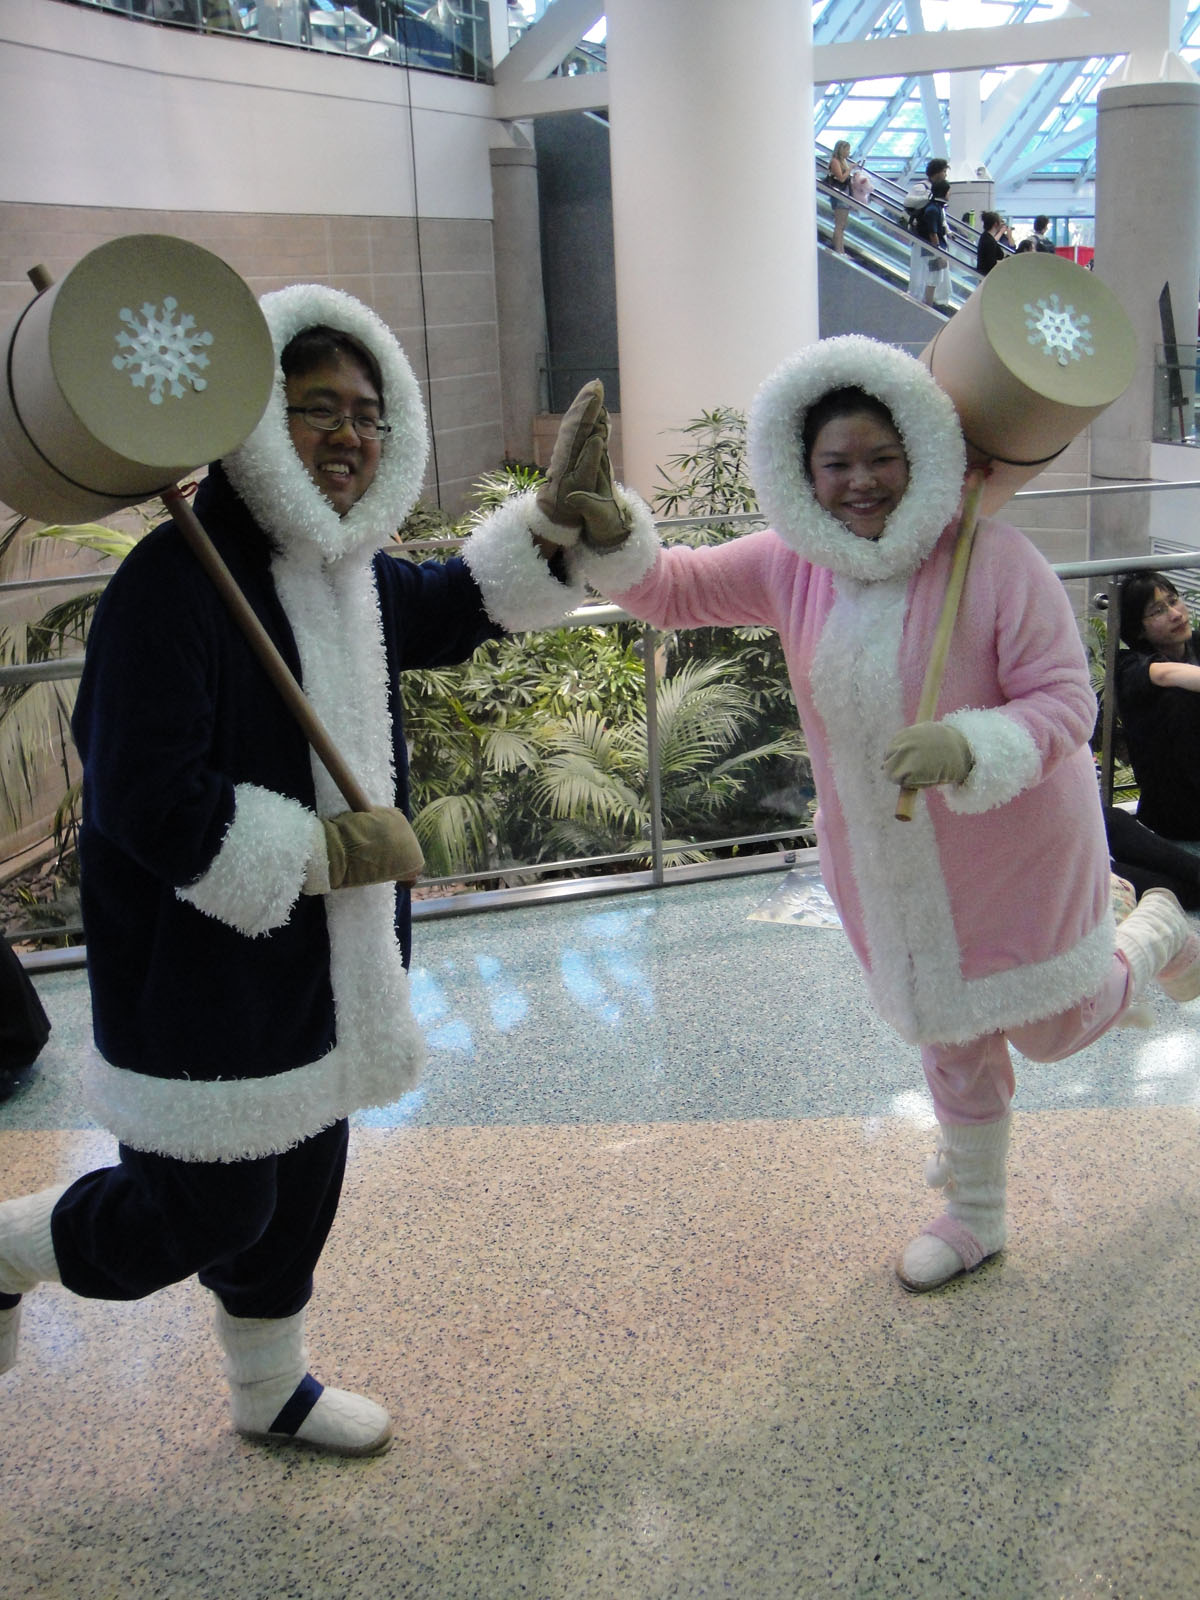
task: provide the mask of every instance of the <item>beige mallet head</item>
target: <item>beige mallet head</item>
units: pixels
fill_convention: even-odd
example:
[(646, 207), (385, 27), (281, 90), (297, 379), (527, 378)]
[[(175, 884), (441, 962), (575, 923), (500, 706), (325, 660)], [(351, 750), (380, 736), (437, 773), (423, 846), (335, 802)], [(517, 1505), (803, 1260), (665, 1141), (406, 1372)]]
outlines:
[(1133, 376), (1137, 344), (1130, 320), (1112, 292), (1092, 272), (1056, 255), (1028, 253), (1012, 256), (999, 263), (923, 351), (920, 358), (955, 404), (971, 460), (993, 464), (981, 495), (981, 514), (992, 514), (1023, 485), (1048, 468), (1080, 432), (1124, 391)]
[(60, 281), (40, 292), (0, 337), (4, 381), (0, 381), (0, 502), (47, 523), (90, 521), (153, 496), (192, 470), (235, 449), (257, 425), (270, 395), (275, 363), (269, 330), (252, 292), (234, 270), (212, 252), (172, 236), (148, 234), (118, 237), (85, 255)]

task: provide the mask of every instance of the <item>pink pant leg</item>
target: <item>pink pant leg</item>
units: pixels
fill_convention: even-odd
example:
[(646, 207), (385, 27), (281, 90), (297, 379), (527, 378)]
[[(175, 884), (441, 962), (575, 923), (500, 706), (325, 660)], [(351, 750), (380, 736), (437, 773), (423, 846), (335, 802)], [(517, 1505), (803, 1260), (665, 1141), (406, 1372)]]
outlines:
[(1004, 1034), (994, 1033), (959, 1044), (928, 1044), (921, 1047), (922, 1062), (938, 1121), (945, 1124), (970, 1125), (996, 1122), (1006, 1114), (1015, 1089), (1011, 1060)]
[(1066, 1012), (1025, 1026), (1008, 1030), (1008, 1037), (1014, 1046), (1030, 1059), (1041, 1062), (1053, 1062), (1063, 1059), (1096, 1040), (1105, 1033), (1126, 1009), (1131, 998), (1131, 973), (1122, 955), (1114, 953), (1111, 969), (1100, 989)]
[(1029, 1059), (1046, 1063), (1061, 1060), (1090, 1044), (1105, 1033), (1128, 1007), (1132, 977), (1123, 956), (1114, 955), (1110, 972), (1096, 992), (1063, 1013), (1007, 1031), (1007, 1036), (996, 1032), (961, 1044), (929, 1044), (921, 1047), (922, 1063), (939, 1122), (962, 1125), (996, 1122), (1007, 1113), (1015, 1088), (1008, 1040)]

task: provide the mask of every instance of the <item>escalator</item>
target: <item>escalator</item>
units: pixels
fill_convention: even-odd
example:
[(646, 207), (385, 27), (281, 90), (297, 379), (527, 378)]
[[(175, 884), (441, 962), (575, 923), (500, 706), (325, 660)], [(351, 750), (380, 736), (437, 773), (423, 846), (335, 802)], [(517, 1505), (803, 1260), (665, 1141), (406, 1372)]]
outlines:
[(818, 259), (819, 331), (821, 338), (856, 332), (891, 343), (924, 347), (954, 310), (963, 304), (981, 280), (975, 266), (978, 231), (948, 216), (950, 287), (944, 311), (928, 306), (907, 292), (915, 251), (921, 248), (910, 231), (903, 203), (904, 190), (887, 178), (872, 175), (873, 193), (865, 202), (851, 200), (844, 236), (845, 255), (839, 255), (832, 249), (834, 194), (843, 202), (847, 197), (829, 187), (825, 180), (830, 152), (816, 147)]

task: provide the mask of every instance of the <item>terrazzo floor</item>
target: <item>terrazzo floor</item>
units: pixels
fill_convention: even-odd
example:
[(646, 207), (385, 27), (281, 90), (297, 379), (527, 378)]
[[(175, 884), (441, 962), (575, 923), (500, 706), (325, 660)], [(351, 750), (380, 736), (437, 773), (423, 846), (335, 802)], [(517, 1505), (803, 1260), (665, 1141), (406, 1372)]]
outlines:
[[(350, 1462), (248, 1444), (230, 1432), (206, 1294), (190, 1282), (134, 1305), (84, 1301), (49, 1286), (27, 1298), (21, 1364), (0, 1383), (0, 1596), (60, 1600), (324, 1597), (370, 1600), (648, 1600), (968, 1597), (972, 1600), (1190, 1600), (1200, 1594), (1200, 1161), (1200, 1009), (1155, 998), (1153, 1031), (1115, 1034), (1055, 1068), (1019, 1062), (1007, 1250), (939, 1295), (909, 1297), (891, 1274), (894, 1251), (937, 1207), (921, 1176), (933, 1123), (916, 1056), (873, 1015), (842, 931), (754, 916), (781, 884), (773, 875), (419, 923), (413, 993), (432, 1051), (424, 1087), (389, 1111), (356, 1118), (347, 1188), (308, 1319), (317, 1375), (384, 1399), (396, 1419), (396, 1443), (385, 1457)], [(34, 1081), (0, 1110), (0, 1194), (21, 1193), (108, 1160), (113, 1145), (88, 1122), (76, 1085), (89, 1025), (85, 975), (66, 971), (37, 980), (55, 1027)]]

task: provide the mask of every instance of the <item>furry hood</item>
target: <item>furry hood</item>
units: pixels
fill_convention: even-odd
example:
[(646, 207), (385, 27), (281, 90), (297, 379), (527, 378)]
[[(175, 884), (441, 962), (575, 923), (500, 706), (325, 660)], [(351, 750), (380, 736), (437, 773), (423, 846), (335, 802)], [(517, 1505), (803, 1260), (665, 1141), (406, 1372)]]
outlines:
[[(896, 348), (856, 334), (822, 341), (787, 359), (761, 386), (750, 409), (748, 451), (751, 476), (770, 527), (806, 560), (858, 581), (873, 582), (909, 575), (919, 567), (958, 508), (966, 464), (965, 448), (953, 404), (920, 361)], [(827, 391), (857, 385), (879, 399), (890, 410), (908, 458), (910, 476), (907, 490), (877, 541), (858, 538), (817, 503), (803, 464), (803, 425), (808, 411)]]
[[(416, 502), (422, 485), (428, 448), (425, 411), (416, 378), (394, 335), (374, 312), (355, 298), (326, 286), (304, 283), (262, 296), (260, 304), (271, 334), (277, 361), (271, 400), (252, 435), (222, 462), (230, 480), (258, 522), (280, 549), (291, 552), (313, 546), (327, 562), (362, 548), (373, 549), (387, 542)], [(374, 355), (383, 377), (383, 412), (393, 431), (383, 443), (378, 471), (369, 489), (342, 519), (311, 481), (291, 442), (287, 427), (285, 385), (279, 358), (295, 334), (315, 325), (329, 326), (354, 336)]]

